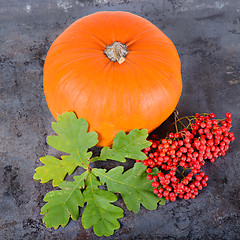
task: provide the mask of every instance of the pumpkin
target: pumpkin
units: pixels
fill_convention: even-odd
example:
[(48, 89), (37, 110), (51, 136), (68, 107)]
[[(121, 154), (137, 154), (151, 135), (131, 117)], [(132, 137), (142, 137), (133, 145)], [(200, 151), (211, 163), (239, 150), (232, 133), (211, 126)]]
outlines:
[(75, 112), (78, 118), (85, 118), (90, 126), (90, 131), (96, 131), (99, 136), (98, 146), (110, 146), (115, 135), (121, 130), (127, 132), (136, 128), (146, 128), (151, 132), (170, 116), (178, 102), (182, 91), (181, 68), (179, 56), (173, 43), (164, 33), (149, 21), (139, 16), (126, 12), (117, 11), (113, 12), (103, 11), (86, 16), (78, 20), (71, 25), (61, 34), (57, 38), (49, 49), (44, 66), (44, 92), (49, 109), (55, 119), (64, 112), (69, 111)]

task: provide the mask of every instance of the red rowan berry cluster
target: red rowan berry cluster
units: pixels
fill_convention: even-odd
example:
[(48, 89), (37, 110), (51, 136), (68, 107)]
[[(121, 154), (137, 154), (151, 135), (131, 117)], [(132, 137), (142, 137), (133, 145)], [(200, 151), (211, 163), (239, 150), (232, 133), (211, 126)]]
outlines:
[[(235, 139), (234, 134), (230, 131), (232, 119), (230, 113), (226, 113), (226, 118), (221, 120), (214, 119), (215, 115), (214, 113), (208, 114), (201, 114), (196, 113), (195, 116), (185, 117), (189, 123), (186, 127), (181, 121), (183, 118), (175, 120), (176, 132), (177, 133), (170, 132), (167, 138), (158, 141), (158, 135), (152, 135), (152, 146), (143, 150), (147, 157), (142, 163), (147, 166), (147, 179), (151, 181), (154, 188), (153, 193), (157, 195), (160, 199), (165, 196), (166, 200), (175, 201), (177, 197), (187, 200), (196, 198), (195, 197), (202, 188), (207, 186), (208, 177), (200, 168), (205, 164), (205, 160), (209, 160), (212, 164), (218, 156), (225, 156), (225, 152), (229, 149), (229, 144)], [(178, 131), (177, 124), (180, 122), (184, 127), (182, 130)]]

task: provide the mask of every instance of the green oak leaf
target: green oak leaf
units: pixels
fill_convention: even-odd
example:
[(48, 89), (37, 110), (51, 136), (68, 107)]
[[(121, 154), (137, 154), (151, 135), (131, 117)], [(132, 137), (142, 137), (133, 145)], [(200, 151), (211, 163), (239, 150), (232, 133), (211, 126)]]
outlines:
[[(92, 227), (96, 235), (101, 236), (109, 236), (113, 234), (115, 229), (120, 227), (118, 219), (123, 217), (123, 210), (113, 204), (117, 200), (117, 196), (113, 193), (120, 193), (128, 209), (138, 213), (141, 204), (147, 209), (152, 210), (157, 208), (157, 203), (165, 204), (165, 199), (160, 199), (153, 194), (153, 188), (150, 182), (146, 180), (147, 173), (145, 172), (146, 168), (142, 163), (136, 163), (133, 168), (123, 173), (123, 167), (117, 167), (107, 172), (105, 169), (96, 169), (89, 166), (90, 162), (100, 160), (105, 161), (108, 159), (125, 162), (127, 158), (142, 160), (146, 159), (146, 155), (141, 151), (145, 148), (150, 146), (152, 143), (146, 140), (148, 133), (147, 129), (134, 129), (128, 135), (121, 131), (114, 137), (112, 148), (106, 147), (103, 148), (99, 157), (92, 158), (92, 152), (88, 150), (97, 144), (98, 137), (96, 132), (88, 132), (88, 124), (86, 120), (82, 118), (78, 119), (73, 112), (66, 112), (58, 117), (57, 123), (52, 123), (52, 127), (57, 135), (48, 137), (47, 141), (50, 146), (69, 155), (65, 155), (58, 159), (52, 156), (46, 156), (39, 159), (44, 165), (37, 168), (33, 178), (44, 183), (52, 180), (53, 186), (59, 186), (60, 190), (50, 191), (44, 198), (45, 204), (41, 210), (41, 214), (44, 215), (43, 221), (47, 227), (53, 227), (56, 229), (60, 226), (65, 227), (68, 223), (70, 218), (77, 220), (79, 216), (79, 207), (83, 207), (86, 201), (86, 206), (83, 212), (82, 221), (84, 228), (88, 228)], [(67, 174), (71, 175), (78, 166), (85, 168), (85, 172), (79, 176), (75, 176), (73, 182), (67, 181), (63, 181)], [(105, 183), (109, 191), (99, 189), (98, 187)], [(157, 168), (153, 173), (157, 173)], [(96, 178), (99, 177), (100, 181)]]
[(116, 167), (108, 171), (107, 173), (105, 169), (97, 169), (93, 168), (92, 170), (95, 175), (99, 177), (101, 182), (106, 183), (109, 191), (117, 193), (120, 193), (128, 209), (136, 213), (140, 210), (140, 204), (142, 204), (146, 209), (151, 210), (155, 210), (160, 199), (155, 195), (153, 193), (153, 188), (150, 183), (150, 182), (146, 180), (147, 173), (145, 172), (147, 167), (140, 162), (135, 163), (134, 167), (130, 169), (123, 173), (124, 168), (121, 166)]
[(36, 180), (41, 180), (41, 183), (45, 183), (51, 180), (53, 180), (52, 185), (57, 187), (59, 183), (62, 182), (67, 174), (71, 175), (78, 165), (79, 162), (75, 159), (70, 156), (62, 156), (62, 160), (60, 160), (52, 156), (46, 156), (39, 159), (45, 165), (39, 167), (35, 169), (36, 172), (33, 177)]
[(82, 118), (77, 119), (76, 115), (72, 112), (66, 112), (58, 116), (58, 122), (53, 122), (52, 125), (53, 130), (59, 135), (55, 136), (47, 136), (47, 143), (54, 148), (60, 151), (70, 154), (72, 158), (77, 160), (79, 163), (78, 165), (83, 167), (87, 169), (89, 164), (89, 160), (92, 156), (92, 152), (88, 152), (88, 149), (96, 145), (98, 141), (98, 136), (96, 132), (88, 132), (88, 124), (86, 120)]
[(103, 148), (99, 157), (92, 158), (91, 161), (105, 161), (108, 159), (115, 160), (121, 162), (125, 162), (127, 157), (128, 158), (142, 160), (146, 160), (146, 156), (142, 151), (143, 149), (149, 147), (152, 143), (146, 140), (146, 139), (148, 135), (148, 130), (146, 129), (134, 129), (127, 134), (122, 131), (118, 132), (113, 141), (112, 148), (107, 147), (107, 146)]
[(119, 229), (120, 225), (117, 219), (122, 218), (123, 216), (123, 210), (115, 205), (111, 204), (117, 200), (117, 196), (111, 192), (99, 189), (98, 186), (101, 184), (94, 175), (95, 174), (90, 173), (86, 181), (86, 189), (83, 193), (84, 197), (87, 202), (87, 206), (86, 206), (82, 215), (82, 223), (84, 228), (87, 229), (93, 226), (94, 232), (97, 236), (109, 236), (113, 234), (115, 229)]
[(85, 180), (89, 174), (86, 170), (84, 173), (79, 176), (74, 177), (75, 181), (72, 182), (68, 181), (64, 181), (59, 184), (60, 190), (52, 191), (46, 194), (43, 200), (48, 203), (43, 206), (41, 210), (41, 214), (44, 215), (43, 221), (48, 228), (53, 226), (56, 230), (60, 225), (64, 227), (68, 224), (70, 216), (73, 220), (77, 220), (79, 216), (79, 206), (81, 207), (85, 204), (85, 200), (80, 189), (85, 187), (84, 179)]

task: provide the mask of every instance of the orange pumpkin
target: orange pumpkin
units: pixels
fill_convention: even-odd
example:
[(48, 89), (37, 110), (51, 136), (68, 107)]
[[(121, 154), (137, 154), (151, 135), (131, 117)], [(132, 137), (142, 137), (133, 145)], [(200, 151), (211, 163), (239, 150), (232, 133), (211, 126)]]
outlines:
[(85, 118), (90, 125), (90, 131), (96, 131), (99, 135), (99, 146), (110, 146), (115, 135), (121, 130), (126, 132), (136, 128), (146, 128), (150, 132), (156, 128), (171, 115), (179, 100), (182, 89), (181, 71), (180, 60), (176, 48), (168, 37), (160, 30), (146, 19), (130, 13), (117, 11), (118, 12), (98, 12), (79, 19), (66, 29), (53, 43), (47, 55), (44, 67), (44, 90), (48, 106), (54, 118), (66, 111), (74, 111), (78, 118)]

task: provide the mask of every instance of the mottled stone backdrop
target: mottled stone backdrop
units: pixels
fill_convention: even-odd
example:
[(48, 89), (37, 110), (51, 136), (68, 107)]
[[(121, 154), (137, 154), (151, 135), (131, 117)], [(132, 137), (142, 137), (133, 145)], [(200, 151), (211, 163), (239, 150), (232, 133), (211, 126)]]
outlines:
[[(65, 228), (53, 229), (47, 229), (42, 222), (42, 217), (39, 213), (44, 203), (42, 199), (47, 192), (52, 189), (50, 184), (43, 185), (32, 180), (34, 169), (40, 165), (39, 157), (49, 154), (60, 155), (46, 144), (46, 136), (53, 133), (50, 124), (53, 120), (45, 101), (43, 90), (42, 77), (44, 60), (47, 52), (52, 42), (66, 27), (79, 18), (88, 14), (104, 10), (122, 10), (131, 12), (146, 18), (161, 29), (170, 37), (175, 44), (179, 52), (182, 64), (183, 92), (178, 107), (181, 116), (194, 114), (196, 112), (215, 112), (217, 117), (222, 118), (226, 112), (230, 111), (233, 116), (233, 130), (236, 135), (236, 139), (225, 156), (218, 159), (214, 165), (207, 163), (204, 168), (210, 179), (208, 187), (201, 191), (196, 199), (187, 201), (181, 200), (160, 207), (155, 211), (148, 211), (142, 208), (138, 214), (127, 211), (121, 198), (115, 203), (125, 209), (125, 217), (120, 220), (121, 226), (110, 239), (175, 239), (179, 240), (198, 239), (227, 239), (231, 240), (240, 239), (239, 210), (240, 206), (239, 197), (240, 183), (239, 178), (240, 146), (239, 142), (240, 94), (240, 0), (129, 0), (0, 0), (0, 239), (12, 240), (27, 239), (31, 240), (74, 239), (107, 239), (104, 237), (98, 238), (94, 234), (92, 229), (84, 230), (80, 221), (71, 221)], [(134, 162), (130, 162), (124, 165), (129, 168)], [(117, 163), (110, 162), (108, 166), (113, 166)]]

